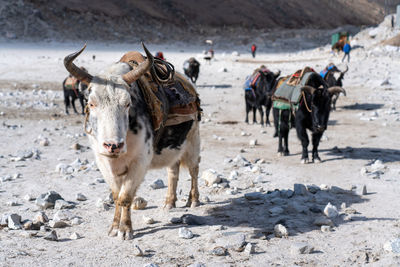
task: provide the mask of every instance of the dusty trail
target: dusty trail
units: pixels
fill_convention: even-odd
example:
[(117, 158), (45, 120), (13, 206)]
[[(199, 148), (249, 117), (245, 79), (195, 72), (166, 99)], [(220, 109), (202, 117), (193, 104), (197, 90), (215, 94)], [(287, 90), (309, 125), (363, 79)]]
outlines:
[[(19, 173), (21, 177), (0, 183), (0, 214), (13, 212), (31, 220), (38, 209), (34, 203), (23, 199), (29, 192), (35, 197), (50, 190), (55, 190), (67, 200), (76, 202), (76, 206), (71, 213), (82, 218), (84, 223), (56, 230), (61, 241), (53, 242), (42, 239), (45, 233), (38, 231), (37, 237), (29, 238), (21, 236), (21, 230), (0, 229), (0, 262), (5, 266), (50, 266), (59, 265), (84, 266), (144, 265), (152, 262), (162, 266), (184, 266), (201, 262), (209, 266), (258, 266), (263, 265), (336, 266), (361, 265), (370, 262), (374, 266), (395, 266), (400, 264), (399, 257), (382, 249), (386, 242), (400, 235), (400, 203), (398, 199), (400, 191), (400, 141), (398, 137), (400, 126), (400, 96), (398, 92), (400, 63), (398, 53), (383, 53), (369, 54), (363, 51), (354, 51), (344, 83), (348, 96), (338, 99), (338, 110), (331, 113), (330, 124), (320, 147), (322, 164), (300, 165), (301, 147), (293, 129), (290, 133), (290, 157), (276, 157), (277, 140), (272, 138), (273, 128), (244, 123), (244, 101), (242, 85), (245, 76), (252, 72), (256, 64), (266, 63), (272, 71), (280, 69), (285, 76), (306, 65), (319, 71), (331, 61), (338, 64), (341, 58), (332, 57), (327, 49), (303, 51), (292, 61), (293, 54), (258, 54), (256, 62), (245, 56), (238, 58), (218, 52), (211, 65), (202, 63), (198, 87), (204, 110), (203, 121), (201, 125), (202, 153), (201, 172), (211, 167), (227, 179), (233, 169), (239, 171), (239, 178), (229, 181), (230, 188), (206, 187), (200, 178), (200, 197), (208, 196), (210, 201), (196, 209), (188, 209), (184, 206), (190, 186), (189, 175), (183, 171), (178, 187), (178, 207), (168, 212), (162, 209), (166, 188), (154, 190), (148, 186), (159, 177), (166, 183), (166, 170), (151, 171), (137, 194), (148, 201), (148, 209), (132, 212), (135, 240), (124, 242), (106, 235), (114, 210), (99, 209), (95, 203), (109, 195), (108, 186), (96, 179), (102, 176), (91, 163), (94, 159), (82, 130), (83, 117), (78, 115), (64, 116), (60, 83), (66, 74), (59, 60), (75, 47), (54, 50), (47, 46), (50, 55), (35, 72), (29, 66), (42, 54), (41, 50), (10, 50), (6, 58), (26, 58), (23, 65), (8, 61), (6, 77), (0, 74), (0, 136), (3, 149), (0, 153), (0, 177)], [(328, 192), (322, 196), (310, 194), (291, 199), (245, 200), (244, 195), (251, 192), (293, 189), (295, 183), (335, 186), (348, 190), (353, 185), (366, 185), (369, 194), (362, 196)], [(335, 220), (334, 232), (322, 232), (312, 221), (320, 215), (301, 208), (316, 205), (323, 208), (329, 202), (336, 205), (343, 214)], [(178, 226), (168, 222), (173, 217), (179, 217), (186, 213), (199, 215), (207, 222), (202, 226), (188, 226), (195, 236), (192, 240), (178, 238)], [(112, 52), (97, 50), (96, 62), (90, 60), (91, 53), (83, 55), (81, 63), (88, 66), (90, 72), (95, 73), (120, 57), (122, 51)], [(234, 245), (241, 233), (245, 235), (247, 241), (255, 245), (256, 253), (250, 255), (229, 248), (226, 256), (211, 255), (210, 250), (219, 245)], [(89, 169), (74, 172), (70, 175), (62, 175), (54, 170), (59, 163), (71, 164), (77, 158), (89, 161), (84, 166)], [(315, 247), (316, 253), (304, 255), (291, 254), (291, 246), (297, 242), (306, 242)], [(41, 151), (40, 159), (29, 158), (24, 161), (12, 161), (18, 150), (28, 150), (36, 147)], [(369, 167), (378, 158), (386, 167), (376, 180), (360, 170)], [(179, 69), (191, 53), (182, 53), (177, 49), (164, 54)], [(284, 222), (289, 231), (289, 238), (270, 238), (276, 222)], [(228, 163), (227, 158), (234, 159), (239, 154), (246, 158), (256, 170)], [(133, 244), (138, 244), (145, 252), (145, 257), (134, 257)], [(343, 202), (355, 210), (356, 214), (346, 214), (340, 207)], [(34, 141), (47, 136), (51, 144), (45, 147)], [(380, 85), (384, 78), (382, 73), (389, 73), (391, 85)], [(278, 206), (286, 211), (274, 216), (269, 210)], [(81, 202), (76, 201), (76, 193), (83, 193), (89, 200)], [(76, 240), (69, 239), (71, 232), (77, 232), (84, 237)], [(153, 218), (156, 223), (148, 225), (143, 220), (143, 215)], [(76, 151), (70, 147), (77, 142), (84, 147)], [(4, 204), (14, 199), (21, 205), (11, 206)], [(258, 146), (249, 146), (250, 139), (257, 139)], [(51, 219), (56, 210), (45, 210)], [(257, 159), (264, 159), (264, 163), (254, 164)], [(29, 82), (14, 82), (22, 78)], [(0, 73), (5, 72), (4, 67), (0, 67)], [(250, 135), (242, 137), (242, 131)]]

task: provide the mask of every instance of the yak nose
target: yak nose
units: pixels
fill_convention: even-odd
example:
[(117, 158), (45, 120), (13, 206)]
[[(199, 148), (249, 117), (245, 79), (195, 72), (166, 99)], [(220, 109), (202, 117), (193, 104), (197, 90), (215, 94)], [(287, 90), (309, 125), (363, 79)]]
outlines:
[(124, 142), (116, 143), (118, 142), (105, 142), (104, 141), (103, 146), (109, 153), (119, 153), (120, 151), (124, 146)]

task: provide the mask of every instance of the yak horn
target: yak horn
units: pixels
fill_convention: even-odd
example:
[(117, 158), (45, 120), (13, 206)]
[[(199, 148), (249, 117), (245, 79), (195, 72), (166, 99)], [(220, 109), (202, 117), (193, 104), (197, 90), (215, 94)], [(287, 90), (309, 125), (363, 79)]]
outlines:
[(315, 91), (316, 89), (314, 87), (308, 86), (303, 86), (301, 89), (302, 92), (305, 92), (303, 91), (307, 92), (312, 95)]
[(123, 75), (122, 76), (123, 80), (128, 84), (130, 84), (134, 82), (140, 78), (144, 73), (148, 72), (153, 65), (154, 61), (154, 59), (152, 55), (149, 51), (145, 46), (143, 42), (142, 41), (142, 46), (145, 52), (147, 57), (146, 61), (142, 62), (137, 68)]
[(328, 91), (331, 95), (336, 94), (343, 93), (344, 95), (345, 96), (346, 96), (346, 92), (344, 88), (337, 86), (333, 86), (335, 87), (331, 87), (327, 89)]
[(346, 70), (341, 73), (344, 74), (349, 70), (347, 69), (349, 69), (347, 65), (346, 66)]
[(279, 77), (281, 73), (281, 72), (279, 69), (278, 72), (274, 73), (273, 74), (275, 78)]
[(84, 50), (86, 47), (86, 43), (81, 50), (77, 52), (73, 53), (69, 55), (64, 58), (64, 65), (66, 69), (67, 69), (69, 73), (80, 81), (88, 85), (92, 81), (93, 77), (92, 75), (91, 75), (87, 72), (76, 66), (73, 62)]

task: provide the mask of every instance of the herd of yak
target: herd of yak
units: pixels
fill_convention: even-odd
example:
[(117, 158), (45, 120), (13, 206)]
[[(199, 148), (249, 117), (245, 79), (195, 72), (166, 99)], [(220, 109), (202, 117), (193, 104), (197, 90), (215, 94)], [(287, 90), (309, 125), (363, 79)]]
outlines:
[[(321, 160), (318, 154), (318, 146), (321, 138), (327, 127), (330, 111), (336, 109), (336, 103), (340, 93), (345, 95), (345, 91), (342, 87), (342, 81), (348, 69), (341, 71), (335, 65), (331, 63), (323, 70), (319, 74), (311, 69), (313, 73), (301, 86), (297, 86), (297, 90), (302, 94), (297, 104), (288, 99), (281, 99), (274, 95), (280, 84), (292, 76), (280, 77), (280, 71), (276, 73), (272, 72), (263, 65), (256, 69), (251, 75), (247, 76), (244, 85), (246, 114), (245, 123), (249, 122), (248, 116), (251, 110), (253, 113), (253, 123), (257, 123), (256, 115), (257, 109), (260, 114), (260, 124), (264, 127), (264, 108), (265, 110), (265, 124), (270, 125), (269, 115), (272, 108), (273, 110), (275, 132), (274, 137), (278, 137), (279, 142), (278, 149), (278, 155), (285, 156), (289, 155), (288, 140), (289, 130), (294, 127), (302, 144), (302, 152), (301, 163), (309, 163), (308, 152), (309, 138), (307, 133), (307, 129), (311, 131), (312, 151), (312, 162), (320, 162)], [(83, 92), (86, 88), (86, 86), (70, 74), (63, 82), (65, 110), (68, 115), (68, 109), (71, 104), (75, 113), (78, 113), (74, 103), (76, 99), (79, 99), (82, 109), (82, 114), (84, 113), (85, 99)], [(193, 57), (185, 61), (183, 65), (184, 74), (195, 84), (198, 78), (200, 70), (200, 63)], [(275, 101), (280, 102), (286, 102), (285, 108), (281, 108)], [(300, 82), (302, 77), (298, 77)]]

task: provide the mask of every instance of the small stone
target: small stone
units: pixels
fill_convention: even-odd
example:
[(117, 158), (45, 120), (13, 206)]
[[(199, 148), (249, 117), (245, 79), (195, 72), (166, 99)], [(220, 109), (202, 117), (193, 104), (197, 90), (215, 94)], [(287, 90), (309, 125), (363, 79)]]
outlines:
[(43, 138), (45, 139), (40, 140), (39, 144), (42, 146), (49, 146), (50, 143), (48, 139), (47, 138)]
[(341, 209), (343, 210), (346, 209), (347, 206), (345, 202), (344, 201), (341, 205)]
[(194, 263), (187, 266), (188, 267), (205, 267), (207, 266), (203, 263), (199, 262), (200, 263)]
[(76, 200), (81, 201), (86, 201), (87, 199), (88, 198), (84, 195), (80, 193), (79, 192), (76, 196)]
[(64, 221), (60, 221), (50, 220), (49, 222), (49, 226), (52, 228), (63, 228), (68, 226), (68, 224)]
[(18, 230), (22, 229), (21, 220), (21, 216), (17, 214), (12, 214), (7, 217), (8, 224), (8, 228), (14, 230)]
[(281, 190), (280, 193), (281, 197), (290, 198), (294, 195), (294, 191), (289, 189), (287, 190)]
[(75, 150), (79, 150), (83, 147), (78, 143), (74, 143), (71, 147), (71, 149)]
[(255, 252), (255, 245), (251, 244), (252, 243), (247, 243), (247, 245), (245, 247), (244, 252), (249, 255), (254, 254)]
[(75, 217), (75, 218), (71, 220), (71, 224), (74, 225), (79, 225), (83, 223), (83, 220), (81, 218)]
[(37, 222), (41, 224), (44, 224), (49, 221), (49, 220), (46, 214), (44, 213), (46, 212), (41, 211), (37, 213), (34, 218), (34, 222)]
[(213, 255), (218, 256), (225, 256), (227, 252), (227, 249), (223, 247), (219, 246), (214, 248), (213, 248), (210, 253)]
[(32, 230), (33, 222), (29, 220), (23, 223), (23, 229), (26, 230)]
[(28, 231), (21, 231), (20, 234), (21, 237), (27, 238), (31, 238), (37, 235), (37, 234), (36, 232)]
[(175, 224), (181, 224), (182, 222), (182, 218), (180, 217), (173, 217), (170, 219), (170, 223)]
[(320, 187), (321, 190), (325, 191), (329, 190), (329, 186), (325, 184), (321, 184)]
[(329, 225), (322, 225), (321, 227), (321, 231), (324, 232), (331, 232), (332, 231), (332, 227)]
[(105, 183), (105, 180), (102, 178), (96, 178), (95, 181), (95, 183)]
[(283, 224), (278, 224), (276, 225), (275, 225), (274, 229), (274, 233), (275, 237), (281, 238), (284, 237), (288, 237), (289, 235), (289, 233), (285, 226), (281, 225)]
[(310, 193), (314, 194), (318, 192), (319, 190), (320, 192), (320, 188), (316, 185), (307, 185), (307, 189)]
[(70, 236), (71, 241), (72, 240), (76, 240), (82, 238), (81, 235), (80, 236), (77, 232), (73, 232)]
[(140, 197), (135, 197), (133, 201), (132, 208), (132, 209), (137, 210), (141, 210), (145, 209), (147, 205), (147, 201), (144, 198)]
[(160, 267), (156, 264), (154, 263), (151, 263), (144, 265), (144, 267)]
[(54, 214), (53, 219), (55, 221), (68, 221), (74, 218), (75, 217), (70, 211), (66, 210), (59, 210)]
[(150, 186), (152, 189), (160, 189), (165, 187), (163, 180), (159, 179), (158, 179), (154, 181), (153, 182)]
[(203, 196), (202, 198), (202, 202), (207, 203), (211, 202), (210, 201), (210, 198), (207, 196)]
[(3, 214), (0, 219), (0, 226), (7, 226), (8, 224), (8, 218), (10, 214)]
[(354, 191), (353, 189), (353, 194), (360, 196), (365, 195), (367, 195), (367, 189), (366, 185), (357, 185), (355, 189)]
[(134, 244), (133, 252), (134, 256), (140, 257), (144, 256), (144, 254), (141, 248), (136, 244)]
[(54, 191), (50, 191), (45, 194), (43, 194), (38, 197), (35, 202), (36, 205), (43, 209), (53, 208), (55, 204), (56, 200), (60, 199), (63, 200), (63, 199), (61, 196), (61, 195)]
[(314, 220), (313, 224), (317, 226), (322, 226), (324, 225), (333, 226), (333, 222), (328, 218), (324, 217), (320, 216), (322, 217), (318, 217)]
[(212, 169), (208, 169), (202, 173), (201, 178), (205, 180), (205, 184), (210, 187), (214, 184), (217, 184), (221, 182), (222, 180), (220, 176), (216, 171)]
[(65, 209), (71, 209), (75, 208), (75, 205), (74, 204), (61, 199), (57, 200), (56, 200), (55, 204), (54, 209), (58, 210)]
[(281, 214), (284, 212), (284, 209), (280, 208), (282, 207), (277, 206), (275, 207), (274, 207), (268, 210), (271, 215), (274, 216)]
[(384, 249), (387, 251), (398, 254), (400, 253), (400, 238), (394, 240), (392, 240), (384, 244)]
[(324, 214), (329, 218), (334, 218), (338, 216), (339, 214), (337, 209), (336, 206), (335, 206), (330, 203), (328, 203), (324, 209)]
[(357, 213), (356, 209), (349, 207), (347, 208), (345, 208), (344, 211), (346, 214), (356, 214)]
[(58, 239), (57, 234), (55, 230), (52, 230), (48, 235), (44, 237), (45, 240), (54, 241), (58, 241)]
[(260, 171), (260, 167), (259, 166), (255, 166), (251, 168), (251, 172), (254, 173), (259, 173)]
[(17, 201), (13, 200), (11, 201), (9, 201), (5, 204), (8, 206), (18, 206), (19, 205)]
[(96, 207), (102, 210), (105, 210), (106, 211), (110, 209), (109, 205), (106, 203), (100, 198), (96, 201)]
[(193, 238), (193, 234), (189, 229), (185, 227), (181, 227), (180, 229), (179, 227), (179, 236), (180, 238), (189, 239)]
[(243, 196), (248, 200), (259, 200), (264, 198), (264, 194), (263, 194), (260, 192), (250, 192), (252, 193), (247, 193)]
[(228, 179), (231, 180), (235, 180), (239, 177), (239, 173), (235, 170), (231, 171), (231, 172)]
[(36, 199), (36, 197), (35, 197), (31, 194), (27, 194), (24, 196), (24, 200), (28, 201), (32, 201)]
[(296, 243), (292, 244), (291, 248), (291, 252), (293, 255), (306, 254), (312, 254), (310, 253), (314, 252), (314, 247), (309, 245), (309, 244), (301, 242), (302, 243)]
[(153, 218), (143, 215), (143, 221), (147, 224), (154, 224), (155, 222)]
[(252, 146), (256, 146), (258, 144), (257, 139), (253, 139), (249, 141), (249, 145)]
[(192, 225), (204, 225), (205, 223), (202, 217), (190, 214), (185, 214), (181, 216), (181, 220), (183, 224)]
[(295, 195), (307, 195), (307, 189), (305, 185), (303, 184), (294, 184), (294, 191)]

